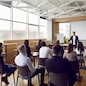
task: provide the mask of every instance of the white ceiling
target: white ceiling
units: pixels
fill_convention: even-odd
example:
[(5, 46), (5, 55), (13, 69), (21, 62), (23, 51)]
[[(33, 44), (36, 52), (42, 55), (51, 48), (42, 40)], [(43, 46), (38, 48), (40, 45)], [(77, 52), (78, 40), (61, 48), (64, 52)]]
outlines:
[[(15, 7), (28, 11), (28, 9), (32, 12), (40, 15), (40, 16), (48, 19), (57, 18), (71, 17), (78, 16), (86, 16), (86, 0), (0, 0), (2, 3), (2, 1), (7, 2), (13, 1), (13, 4), (11, 4)], [(10, 4), (8, 3), (7, 3), (8, 5)]]

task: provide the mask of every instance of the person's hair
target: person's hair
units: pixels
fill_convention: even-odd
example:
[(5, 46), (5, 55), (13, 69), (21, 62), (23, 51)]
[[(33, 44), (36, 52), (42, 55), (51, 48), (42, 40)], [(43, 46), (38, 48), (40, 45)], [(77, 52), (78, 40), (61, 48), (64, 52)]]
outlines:
[(72, 52), (73, 50), (73, 46), (74, 45), (70, 44), (68, 46), (68, 53)]
[(24, 40), (24, 43), (27, 48), (29, 45), (29, 40)]
[(38, 42), (38, 45), (40, 45), (42, 41), (41, 38)]
[(75, 31), (72, 32), (75, 33)]
[(78, 49), (80, 52), (81, 54), (84, 50), (84, 47), (82, 42), (79, 42), (78, 45)]
[(41, 47), (43, 46), (47, 46), (46, 45), (45, 41), (42, 41), (41, 43)]
[(57, 45), (56, 44), (53, 48), (53, 53), (57, 55), (61, 53), (61, 46)]
[(21, 51), (25, 46), (26, 45), (22, 44), (18, 46), (18, 51), (21, 52)]
[(60, 41), (58, 39), (56, 42), (56, 45), (59, 45), (60, 43)]
[(0, 47), (2, 47), (2, 43), (0, 43)]

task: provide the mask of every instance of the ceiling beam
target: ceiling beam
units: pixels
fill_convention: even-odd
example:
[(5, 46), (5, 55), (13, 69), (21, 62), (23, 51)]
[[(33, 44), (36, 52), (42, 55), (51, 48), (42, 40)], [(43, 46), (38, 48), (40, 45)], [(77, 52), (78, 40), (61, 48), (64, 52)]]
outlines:
[(73, 2), (75, 0), (70, 0), (70, 1), (65, 3), (60, 6), (60, 8), (61, 8)]

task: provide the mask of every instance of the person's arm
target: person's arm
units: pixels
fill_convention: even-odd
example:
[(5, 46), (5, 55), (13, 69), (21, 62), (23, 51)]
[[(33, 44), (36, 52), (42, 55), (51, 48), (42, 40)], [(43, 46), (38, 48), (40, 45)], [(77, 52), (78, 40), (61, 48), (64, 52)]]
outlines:
[(69, 40), (68, 41), (72, 40), (72, 35)]

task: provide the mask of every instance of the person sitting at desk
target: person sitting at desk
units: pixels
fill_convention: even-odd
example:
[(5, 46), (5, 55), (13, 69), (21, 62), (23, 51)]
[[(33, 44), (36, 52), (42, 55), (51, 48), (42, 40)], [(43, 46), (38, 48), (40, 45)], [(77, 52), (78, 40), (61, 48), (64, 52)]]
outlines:
[(0, 43), (0, 63), (2, 67), (2, 73), (4, 74), (5, 72), (6, 76), (2, 77), (2, 81), (6, 83), (4, 84), (9, 84), (8, 79), (9, 76), (16, 71), (17, 67), (16, 69), (16, 66), (8, 65), (10, 64), (5, 64), (3, 58), (2, 54), (3, 50), (3, 45), (4, 44)]
[[(21, 67), (27, 66), (30, 71), (30, 76), (31, 78), (40, 73), (41, 74), (41, 83), (40, 86), (45, 86), (45, 84), (44, 84), (44, 68), (36, 68), (36, 69), (33, 66), (30, 58), (27, 57), (27, 52), (26, 52), (26, 48), (24, 44), (22, 44), (18, 46), (18, 51), (19, 51), (19, 54), (15, 57), (15, 63), (17, 66), (21, 66)], [(33, 86), (30, 81), (30, 86)], [(29, 83), (28, 86), (29, 86)], [(31, 80), (30, 80), (31, 81)]]

